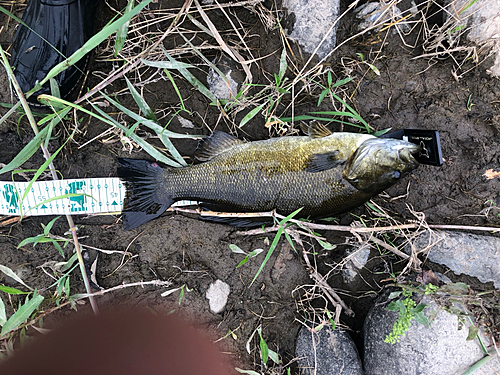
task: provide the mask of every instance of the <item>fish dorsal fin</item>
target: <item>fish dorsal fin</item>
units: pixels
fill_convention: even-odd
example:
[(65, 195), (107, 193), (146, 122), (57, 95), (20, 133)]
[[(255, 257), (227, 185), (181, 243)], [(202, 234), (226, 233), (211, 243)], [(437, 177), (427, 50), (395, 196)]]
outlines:
[(320, 154), (315, 154), (311, 155), (306, 163), (305, 171), (310, 172), (320, 172), (331, 169), (346, 162), (346, 161), (342, 159), (339, 150), (334, 151)]
[(322, 124), (317, 121), (314, 120), (309, 123), (301, 122), (300, 126), (303, 132), (313, 139), (316, 138), (320, 138), (332, 135), (332, 132)]
[(194, 156), (198, 161), (203, 162), (207, 161), (236, 145), (244, 143), (244, 142), (233, 136), (227, 133), (219, 131), (214, 131), (210, 136), (203, 139), (199, 141), (197, 148), (194, 154)]

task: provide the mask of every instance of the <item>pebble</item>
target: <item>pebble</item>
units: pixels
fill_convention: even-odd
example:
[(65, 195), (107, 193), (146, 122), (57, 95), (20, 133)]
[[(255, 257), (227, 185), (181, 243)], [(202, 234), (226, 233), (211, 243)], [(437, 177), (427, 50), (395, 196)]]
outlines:
[(206, 297), (209, 301), (210, 310), (213, 314), (217, 314), (223, 311), (226, 305), (227, 301), (230, 291), (230, 286), (226, 283), (220, 280), (216, 280), (215, 282), (211, 283), (206, 293)]

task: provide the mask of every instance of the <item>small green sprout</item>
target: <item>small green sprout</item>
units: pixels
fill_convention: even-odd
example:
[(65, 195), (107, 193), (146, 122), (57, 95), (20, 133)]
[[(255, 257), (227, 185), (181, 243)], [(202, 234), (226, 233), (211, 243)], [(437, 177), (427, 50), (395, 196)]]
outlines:
[(236, 245), (232, 244), (229, 245), (229, 246), (233, 253), (244, 254), (246, 255), (244, 259), (235, 267), (238, 268), (247, 263), (249, 259), (254, 257), (263, 252), (263, 249), (256, 249), (252, 251), (247, 254), (246, 252)]
[(472, 110), (472, 106), (476, 105), (473, 103), (472, 102), (471, 97), (472, 99), (472, 94), (470, 94), (467, 101), (467, 105), (466, 106), (468, 111), (471, 111)]

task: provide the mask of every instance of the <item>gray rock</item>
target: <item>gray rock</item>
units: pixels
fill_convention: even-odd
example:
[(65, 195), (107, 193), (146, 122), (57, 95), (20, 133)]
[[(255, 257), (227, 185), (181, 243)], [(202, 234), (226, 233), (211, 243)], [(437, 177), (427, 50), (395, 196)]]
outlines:
[(366, 245), (359, 248), (348, 253), (346, 258), (347, 260), (342, 271), (343, 278), (346, 283), (350, 283), (354, 281), (359, 272), (366, 264), (368, 260), (370, 253), (370, 247)]
[(312, 332), (306, 327), (302, 327), (297, 338), (296, 349), (296, 355), (303, 375), (362, 375), (363, 373), (360, 359), (353, 341), (347, 333), (338, 329), (334, 330), (329, 325), (325, 325), (319, 332)]
[(337, 20), (339, 16), (339, 0), (308, 1), (298, 0), (283, 0), (283, 5), (290, 12), (295, 14), (295, 23), (292, 30), (289, 30), (289, 36), (293, 39), (297, 40), (298, 42), (306, 52), (312, 54), (316, 49), (320, 45), (316, 53), (321, 59), (327, 56), (335, 46), (336, 42), (336, 32), (338, 24)]
[(470, 0), (454, 0), (449, 2), (446, 13), (449, 17), (447, 22), (450, 23), (448, 29), (461, 31), (462, 26), (470, 30), (467, 35), (467, 39), (476, 44), (490, 48), (495, 57), (494, 64), (488, 69), (488, 73), (496, 77), (500, 77), (500, 1), (482, 1), (472, 2), (472, 6)]
[(234, 62), (229, 58), (224, 56), (218, 60), (220, 61), (214, 61), (214, 65), (219, 69), (223, 76), (212, 67), (210, 67), (207, 79), (209, 90), (219, 99), (227, 100), (236, 97), (240, 86), (243, 80), (240, 76), (241, 75), (237, 70)]
[(440, 232), (432, 231), (428, 231), (423, 233), (415, 239), (411, 245), (406, 245), (404, 251), (410, 254), (412, 244), (415, 252), (424, 252), (430, 261), (445, 265), (451, 269), (455, 274), (464, 274), (476, 277), (482, 282), (493, 282), (496, 288), (500, 288), (500, 238), (466, 233), (447, 231)]
[(209, 301), (210, 309), (212, 313), (217, 314), (223, 311), (227, 302), (228, 296), (230, 292), (230, 286), (227, 284), (220, 280), (216, 280), (216, 281), (210, 284), (209, 288), (206, 293), (206, 297)]
[(403, 18), (403, 14), (399, 8), (394, 4), (398, 3), (389, 2), (385, 3), (383, 0), (379, 2), (372, 2), (366, 3), (355, 9), (356, 16), (360, 21), (358, 28), (362, 30), (373, 26), (377, 31), (382, 28), (383, 25), (389, 22), (394, 22), (395, 26), (401, 29), (405, 32), (409, 32), (410, 28), (405, 22), (396, 23)]
[[(439, 309), (435, 302), (423, 301), (429, 306), (423, 311), (428, 318), (438, 310), (436, 317), (430, 324), (430, 328), (413, 320), (409, 329), (399, 342), (393, 344), (385, 343), (384, 339), (391, 331), (399, 313), (385, 310), (388, 303), (386, 294), (374, 306), (368, 314), (364, 324), (364, 367), (366, 375), (392, 375), (396, 374), (415, 375), (455, 375), (463, 373), (484, 356), (477, 338), (467, 342), (469, 322), (465, 321), (463, 328), (459, 330), (459, 324), (457, 316)], [(497, 356), (473, 374), (490, 375), (498, 374), (494, 370), (500, 368), (500, 362)]]

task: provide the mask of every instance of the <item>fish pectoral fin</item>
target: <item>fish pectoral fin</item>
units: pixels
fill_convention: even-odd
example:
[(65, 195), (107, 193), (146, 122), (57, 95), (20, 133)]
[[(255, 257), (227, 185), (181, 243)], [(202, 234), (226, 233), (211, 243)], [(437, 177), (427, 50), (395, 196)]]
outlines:
[(231, 135), (224, 132), (218, 131), (214, 131), (210, 136), (203, 139), (199, 141), (197, 148), (194, 154), (194, 156), (198, 161), (203, 162), (208, 161), (214, 157), (226, 151), (232, 147), (236, 145), (244, 143), (243, 141)]
[(329, 136), (333, 134), (327, 127), (315, 120), (312, 121), (308, 123), (302, 121), (300, 125), (302, 131), (306, 134), (312, 139), (325, 137)]
[(313, 154), (309, 159), (306, 164), (305, 171), (310, 172), (319, 172), (331, 169), (337, 166), (345, 163), (346, 161), (340, 158), (340, 152), (337, 150), (331, 152), (319, 154)]

